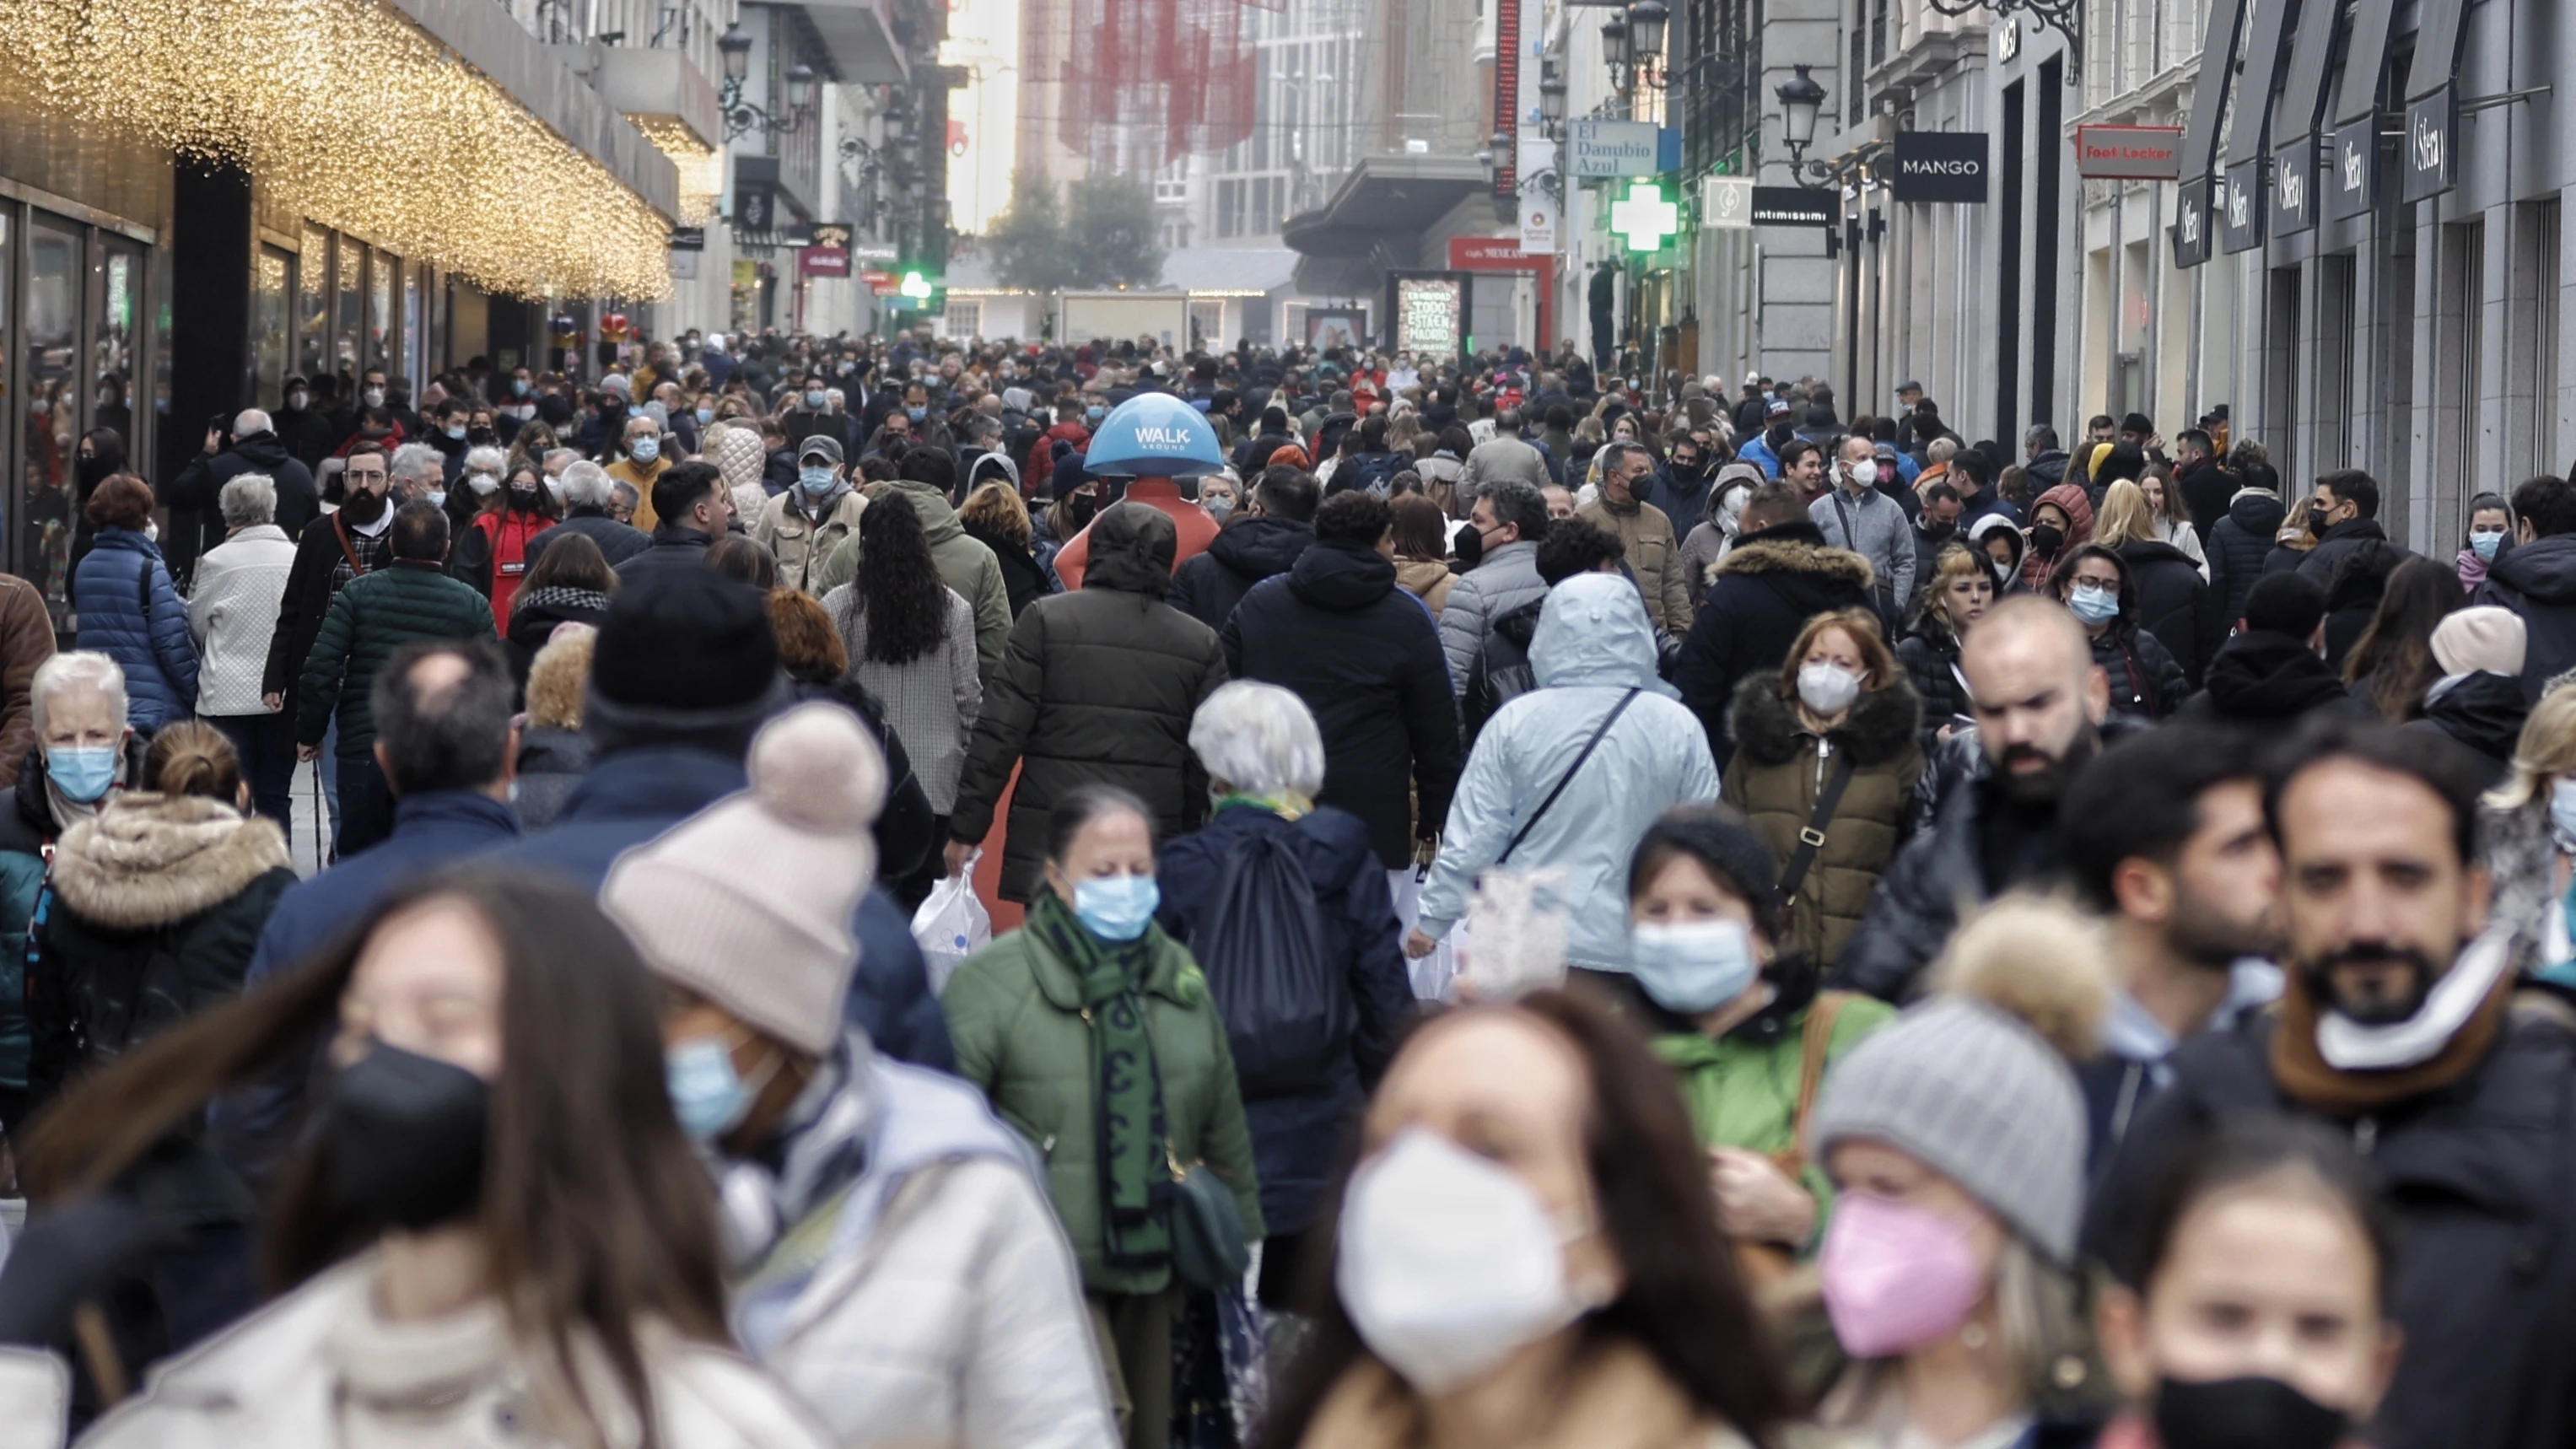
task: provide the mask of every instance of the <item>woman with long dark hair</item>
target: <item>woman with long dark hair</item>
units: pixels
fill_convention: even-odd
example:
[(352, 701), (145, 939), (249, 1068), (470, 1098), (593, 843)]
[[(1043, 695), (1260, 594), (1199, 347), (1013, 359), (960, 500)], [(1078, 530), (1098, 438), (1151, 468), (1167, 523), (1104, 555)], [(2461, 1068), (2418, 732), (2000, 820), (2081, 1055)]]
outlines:
[[(266, 1213), (266, 1269), (281, 1297), (159, 1375), (87, 1444), (372, 1442), (469, 1437), (501, 1424), (541, 1445), (818, 1446), (824, 1442), (784, 1393), (730, 1350), (713, 1191), (672, 1113), (653, 990), (629, 940), (585, 894), (554, 883), (472, 871), (425, 879), (397, 891), (337, 946), (249, 996), (174, 1028), (76, 1090), (43, 1122), (24, 1162), (32, 1197), (54, 1216), (22, 1240), (13, 1261), (75, 1253), (136, 1210), (116, 1195), (130, 1170), (201, 1119), (215, 1097), (320, 1063), (311, 1129), (300, 1133)], [(98, 1286), (23, 1270), (0, 1282), (11, 1341), (43, 1343)], [(42, 1361), (13, 1354), (0, 1375), (46, 1375)]]
[[(490, 599), (496, 619), (510, 619), (516, 594), (527, 571), (527, 542), (561, 520), (562, 506), (545, 484), (542, 465), (524, 461), (507, 470), (505, 486), (481, 497), (479, 507), (467, 528), (456, 537), (449, 570)], [(468, 453), (467, 476), (488, 469), (496, 472), (503, 460), (498, 448), (475, 448)]]
[(1364, 1120), (1361, 1163), (1328, 1197), (1307, 1305), (1316, 1320), (1259, 1441), (1283, 1449), (1384, 1449), (1401, 1444), (1711, 1446), (1762, 1440), (1789, 1415), (1788, 1400), (1717, 1220), (1705, 1161), (1669, 1075), (1633, 1029), (1576, 992), (1539, 991), (1509, 1004), (1454, 1011), (1419, 1029), (1396, 1057)]
[(2468, 602), (2454, 570), (2430, 559), (2409, 554), (2390, 571), (2374, 612), (2344, 660), (2343, 677), (2351, 692), (2387, 720), (2401, 723), (2424, 715), (2427, 691), (2445, 672), (2432, 653), (2431, 640), (2436, 625)]
[(560, 626), (569, 622), (596, 626), (604, 619), (620, 580), (595, 542), (583, 534), (568, 533), (550, 543), (520, 582), (507, 617), (506, 646), (515, 676), (524, 689), (531, 664)]
[[(826, 594), (822, 603), (847, 653), (851, 676), (883, 704), (885, 722), (902, 744), (935, 816), (936, 838), (944, 840), (967, 750), (982, 704), (973, 607), (941, 580), (920, 516), (910, 507), (870, 507), (859, 518), (860, 564), (856, 577)], [(925, 892), (940, 864), (935, 853), (920, 869), (935, 873), (903, 884)]]

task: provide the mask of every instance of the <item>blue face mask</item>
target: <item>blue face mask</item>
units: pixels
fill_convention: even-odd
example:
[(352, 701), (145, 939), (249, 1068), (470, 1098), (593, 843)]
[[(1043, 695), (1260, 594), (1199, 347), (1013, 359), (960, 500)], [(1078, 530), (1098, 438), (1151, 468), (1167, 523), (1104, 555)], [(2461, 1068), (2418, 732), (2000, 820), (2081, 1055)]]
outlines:
[(911, 421), (920, 422), (926, 418), (928, 410), (926, 406), (907, 406), (905, 410), (908, 417)]
[(1075, 885), (1074, 914), (1088, 930), (1105, 941), (1121, 943), (1135, 940), (1146, 931), (1160, 902), (1158, 883), (1153, 876), (1122, 875), (1084, 879)]
[(524, 396), (530, 391), (530, 383), (525, 379), (513, 379), (512, 383), (513, 395)]
[(1087, 410), (1085, 415), (1087, 424), (1095, 428), (1105, 419), (1106, 413), (1105, 409), (1095, 407)]
[(805, 408), (809, 411), (820, 411), (826, 406), (827, 400), (824, 390), (807, 390), (803, 398)]
[(464, 425), (451, 425), (445, 428), (446, 435), (452, 440), (461, 441), (466, 438), (468, 430)]
[(2078, 619), (2089, 625), (2104, 623), (2116, 617), (2120, 611), (2119, 596), (2115, 590), (2086, 588), (2079, 585), (2070, 589), (2067, 599), (2068, 606)]
[(1639, 986), (1658, 1004), (1677, 1014), (1695, 1015), (1716, 1009), (1737, 998), (1752, 984), (1758, 972), (1749, 928), (1738, 921), (1712, 920), (1669, 924), (1641, 923), (1632, 928), (1630, 969)]
[(749, 1112), (767, 1073), (758, 1084), (746, 1083), (734, 1068), (730, 1046), (721, 1038), (702, 1037), (682, 1042), (666, 1051), (666, 1084), (678, 1122), (691, 1139), (706, 1143), (737, 1127)]
[(425, 494), (425, 499), (431, 506), (443, 508), (448, 494), (443, 490), (431, 490)]
[(831, 490), (835, 482), (834, 472), (831, 468), (809, 466), (801, 469), (799, 475), (799, 485), (810, 496), (820, 497)]
[(630, 455), (637, 462), (650, 464), (658, 458), (659, 442), (657, 437), (645, 436), (632, 441), (629, 446)]
[(67, 746), (49, 748), (45, 755), (50, 780), (69, 799), (83, 803), (100, 801), (114, 784), (120, 750), (114, 746)]
[(703, 426), (709, 424), (713, 421), (714, 411), (711, 407), (700, 407), (694, 410), (697, 421)]
[(2499, 550), (2504, 535), (2499, 531), (2472, 531), (2469, 535), (2469, 542), (2472, 550), (2483, 561), (2492, 562)]

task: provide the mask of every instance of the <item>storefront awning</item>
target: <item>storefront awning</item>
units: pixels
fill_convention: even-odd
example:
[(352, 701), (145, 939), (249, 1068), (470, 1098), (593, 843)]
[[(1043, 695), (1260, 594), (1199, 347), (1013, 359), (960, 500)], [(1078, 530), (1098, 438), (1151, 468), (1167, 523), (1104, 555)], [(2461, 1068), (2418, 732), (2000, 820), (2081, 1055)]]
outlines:
[(1469, 197), (1493, 185), (1485, 164), (1471, 157), (1408, 155), (1366, 157), (1346, 176), (1323, 207), (1290, 217), (1282, 228), (1287, 246), (1308, 257), (1361, 258), (1370, 257), (1383, 242), (1398, 241), (1410, 249), (1443, 217)]

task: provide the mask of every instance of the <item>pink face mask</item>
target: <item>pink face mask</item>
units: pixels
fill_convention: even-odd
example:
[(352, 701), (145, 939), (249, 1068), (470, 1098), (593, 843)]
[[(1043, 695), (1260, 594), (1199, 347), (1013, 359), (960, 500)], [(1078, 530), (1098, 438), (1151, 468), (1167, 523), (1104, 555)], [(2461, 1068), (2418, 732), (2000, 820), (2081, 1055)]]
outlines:
[(1984, 1295), (1984, 1276), (1968, 1235), (1948, 1219), (1927, 1210), (1857, 1193), (1842, 1196), (1836, 1203), (1819, 1259), (1821, 1286), (1830, 1321), (1843, 1348), (1857, 1358), (1881, 1358), (1902, 1354), (1938, 1339), (1959, 1327)]

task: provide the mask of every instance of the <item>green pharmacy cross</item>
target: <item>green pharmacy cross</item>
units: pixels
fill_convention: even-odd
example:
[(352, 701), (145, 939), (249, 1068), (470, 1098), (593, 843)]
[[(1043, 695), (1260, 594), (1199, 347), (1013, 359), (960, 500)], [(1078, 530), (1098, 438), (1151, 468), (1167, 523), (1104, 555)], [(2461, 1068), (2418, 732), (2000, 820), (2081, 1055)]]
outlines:
[(1614, 202), (1610, 209), (1610, 231), (1625, 238), (1629, 250), (1637, 252), (1655, 252), (1679, 231), (1680, 215), (1678, 206), (1666, 196), (1659, 182), (1641, 179), (1632, 181), (1625, 197)]

